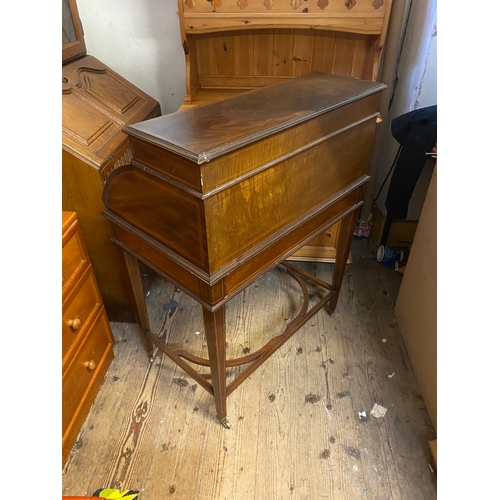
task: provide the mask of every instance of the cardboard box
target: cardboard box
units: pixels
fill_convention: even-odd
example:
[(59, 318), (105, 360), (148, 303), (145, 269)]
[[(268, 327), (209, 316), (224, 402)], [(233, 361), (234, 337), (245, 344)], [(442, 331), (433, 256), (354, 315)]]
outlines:
[(437, 215), (437, 188), (436, 171), (434, 173), (424, 205), (412, 248), (396, 303), (394, 313), (423, 397), (436, 433), (437, 431)]
[[(418, 223), (418, 220), (394, 220), (391, 225), (386, 243), (387, 246), (392, 247), (409, 247), (413, 242)], [(386, 218), (382, 213), (378, 207), (374, 204), (373, 211), (373, 221), (370, 235), (378, 247), (380, 245), (385, 224)]]

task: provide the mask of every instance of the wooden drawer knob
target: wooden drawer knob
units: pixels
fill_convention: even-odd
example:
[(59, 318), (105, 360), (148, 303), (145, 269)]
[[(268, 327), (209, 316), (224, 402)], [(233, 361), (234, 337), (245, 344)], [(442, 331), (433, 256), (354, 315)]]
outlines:
[(91, 361), (86, 361), (84, 364), (85, 367), (90, 371), (94, 370), (96, 368), (96, 364), (94, 360), (89, 360)]
[(80, 318), (75, 318), (70, 320), (69, 319), (68, 323), (69, 327), (73, 330), (77, 330), (81, 325), (81, 321)]

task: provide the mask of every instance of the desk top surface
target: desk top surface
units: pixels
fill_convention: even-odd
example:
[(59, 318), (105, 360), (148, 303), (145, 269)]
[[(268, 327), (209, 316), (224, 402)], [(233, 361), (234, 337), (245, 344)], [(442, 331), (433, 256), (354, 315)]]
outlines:
[(137, 137), (183, 156), (200, 164), (307, 120), (349, 103), (385, 89), (386, 85), (382, 83), (316, 72), (245, 93), (225, 100), (204, 105), (159, 117), (127, 127), (124, 131), (131, 136)]

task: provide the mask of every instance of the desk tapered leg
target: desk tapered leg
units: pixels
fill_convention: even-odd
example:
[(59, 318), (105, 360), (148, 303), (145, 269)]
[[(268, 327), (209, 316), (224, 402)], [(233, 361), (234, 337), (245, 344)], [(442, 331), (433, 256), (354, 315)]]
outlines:
[(332, 286), (336, 293), (332, 298), (328, 304), (327, 310), (331, 314), (333, 313), (336, 307), (341, 286), (354, 233), (357, 217), (360, 209), (353, 211), (341, 220), (340, 225), (340, 230), (337, 250), (332, 281)]
[(124, 250), (120, 249), (123, 256), (126, 269), (129, 287), (133, 297), (134, 311), (144, 345), (150, 359), (152, 362), (153, 356), (154, 346), (146, 335), (150, 330), (149, 322), (141, 279), (141, 274), (138, 261), (135, 257)]
[(207, 309), (203, 308), (203, 313), (205, 329), (205, 333), (209, 355), (211, 374), (217, 415), (224, 426), (229, 427), (226, 418), (227, 413), (226, 402), (227, 397), (226, 378), (226, 329), (225, 304), (216, 311), (214, 313)]

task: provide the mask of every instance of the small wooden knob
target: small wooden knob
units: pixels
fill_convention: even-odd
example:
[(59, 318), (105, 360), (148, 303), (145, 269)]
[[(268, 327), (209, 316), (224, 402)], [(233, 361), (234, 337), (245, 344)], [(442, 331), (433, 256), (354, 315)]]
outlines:
[(381, 115), (379, 113), (376, 118), (376, 123), (378, 124), (382, 122), (383, 120)]
[(94, 370), (96, 368), (96, 364), (94, 360), (89, 360), (91, 361), (86, 361), (84, 364), (85, 367), (90, 371)]
[(80, 318), (77, 317), (68, 321), (68, 324), (71, 329), (76, 330), (81, 326), (81, 322)]

